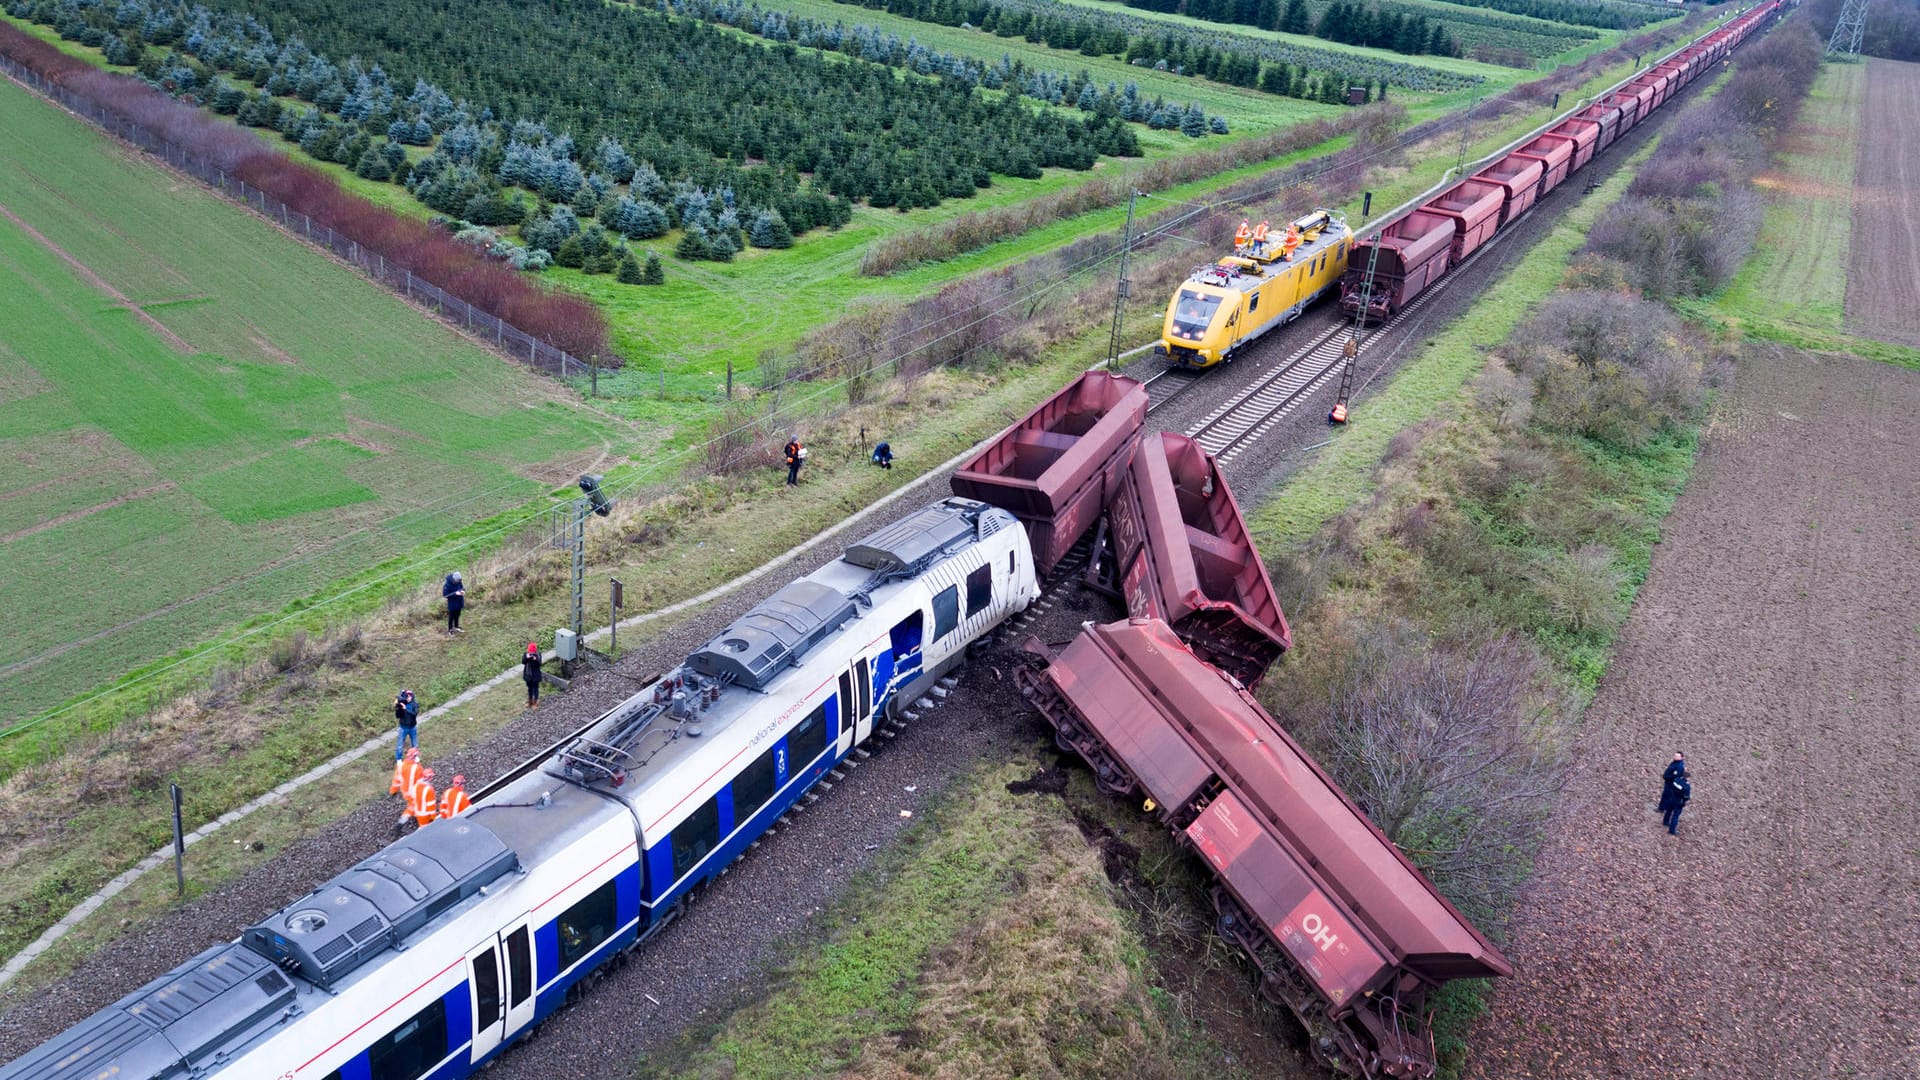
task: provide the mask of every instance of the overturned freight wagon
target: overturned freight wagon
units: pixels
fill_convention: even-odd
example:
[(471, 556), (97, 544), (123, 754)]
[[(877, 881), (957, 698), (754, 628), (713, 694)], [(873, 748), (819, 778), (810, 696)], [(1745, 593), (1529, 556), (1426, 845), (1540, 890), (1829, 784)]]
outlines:
[(1511, 967), (1494, 946), (1455, 909), (1249, 694), (1196, 657), (1163, 622), (1134, 620), (1089, 627), (1047, 664), (1015, 669), (1022, 695), (1055, 726), (1060, 743), (1087, 758), (1102, 788), (1126, 797), (1146, 796), (1146, 805), (1210, 868), (1220, 933), (1247, 952), (1261, 973), (1260, 991), (1300, 1017), (1316, 1059), (1345, 1075), (1365, 1077), (1431, 1077), (1436, 1067), (1427, 996), (1449, 980), (1511, 975)]
[(1214, 459), (1189, 437), (1165, 432), (1143, 434), (1109, 504), (1088, 576), (1092, 582), (1122, 594), (1132, 617), (1163, 619), (1201, 658), (1253, 687), (1291, 644), (1291, 633), (1267, 572), (1246, 531), (1239, 507)]
[(1147, 412), (1148, 398), (1144, 385), (1137, 380), (1105, 372), (1087, 372), (1012, 426), (954, 474), (950, 484), (955, 494), (1005, 509), (1021, 521), (1030, 536), (1037, 572), (1044, 575), (1053, 569), (1099, 517)]

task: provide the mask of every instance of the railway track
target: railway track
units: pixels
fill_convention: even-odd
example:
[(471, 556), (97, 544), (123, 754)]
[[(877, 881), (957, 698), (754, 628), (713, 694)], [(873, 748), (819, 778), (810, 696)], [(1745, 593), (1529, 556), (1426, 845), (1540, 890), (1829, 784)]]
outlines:
[[(1352, 327), (1342, 318), (1298, 349), (1274, 370), (1227, 401), (1186, 432), (1223, 466), (1255, 443), (1340, 372)], [(1456, 281), (1488, 251), (1514, 233), (1505, 228), (1400, 311), (1368, 332), (1358, 346), (1358, 354), (1367, 354)]]
[(1148, 410), (1149, 414), (1180, 396), (1200, 378), (1204, 375), (1204, 371), (1185, 368), (1165, 367), (1143, 381), (1148, 394)]

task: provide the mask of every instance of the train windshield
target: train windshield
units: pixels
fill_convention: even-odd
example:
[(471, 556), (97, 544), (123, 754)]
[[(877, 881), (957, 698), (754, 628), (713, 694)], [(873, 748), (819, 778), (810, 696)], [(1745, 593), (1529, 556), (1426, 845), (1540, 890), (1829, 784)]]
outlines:
[(1174, 336), (1189, 340), (1197, 340), (1203, 336), (1220, 303), (1220, 298), (1182, 290), (1179, 294), (1174, 310), (1173, 329)]

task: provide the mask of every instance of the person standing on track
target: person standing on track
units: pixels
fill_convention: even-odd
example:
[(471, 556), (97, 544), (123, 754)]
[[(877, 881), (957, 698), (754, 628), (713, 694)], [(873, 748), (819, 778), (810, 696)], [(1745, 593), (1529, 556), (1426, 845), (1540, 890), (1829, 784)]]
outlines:
[(436, 820), (439, 812), (439, 802), (433, 782), (434, 772), (431, 768), (425, 768), (407, 792), (406, 805), (394, 826), (395, 836), (404, 833), (410, 819), (419, 829)]
[(797, 486), (797, 477), (806, 456), (806, 451), (796, 434), (791, 437), (784, 449), (785, 461), (788, 469), (788, 473), (786, 482), (787, 486)]
[(527, 688), (527, 709), (537, 708), (542, 676), (543, 658), (537, 643), (529, 642), (522, 659), (523, 679)]
[(452, 779), (450, 786), (441, 798), (438, 816), (442, 819), (451, 818), (472, 807), (471, 800), (464, 788), (464, 775), (455, 775)]
[(412, 692), (403, 688), (395, 697), (394, 708), (398, 729), (396, 744), (396, 761), (400, 760), (410, 746), (417, 752), (417, 725), (419, 714), (419, 706)]
[(408, 748), (404, 756), (396, 760), (393, 776), (391, 781), (389, 794), (406, 797), (422, 770), (417, 746)]
[(449, 634), (464, 633), (459, 624), (465, 601), (465, 594), (462, 576), (459, 571), (452, 571), (443, 581), (442, 595), (446, 602)]
[(1677, 835), (1677, 824), (1681, 814), (1691, 797), (1690, 775), (1683, 767), (1678, 772), (1673, 772), (1664, 789), (1660, 806), (1662, 814), (1662, 821), (1671, 835)]

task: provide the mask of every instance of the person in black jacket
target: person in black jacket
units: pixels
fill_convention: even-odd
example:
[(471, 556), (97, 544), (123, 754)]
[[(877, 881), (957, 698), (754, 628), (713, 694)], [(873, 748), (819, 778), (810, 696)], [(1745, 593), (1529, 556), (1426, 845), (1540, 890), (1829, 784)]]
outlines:
[(1677, 823), (1691, 796), (1690, 774), (1683, 768), (1671, 776), (1664, 789), (1660, 805), (1662, 816), (1662, 823), (1666, 825), (1670, 834), (1677, 835)]
[(527, 688), (527, 708), (532, 709), (537, 707), (542, 675), (543, 658), (537, 643), (530, 642), (522, 659), (523, 679)]
[(1664, 799), (1667, 786), (1674, 780), (1676, 776), (1686, 771), (1684, 755), (1676, 752), (1672, 761), (1664, 770), (1661, 783), (1662, 799)]
[(793, 435), (784, 448), (784, 457), (789, 472), (785, 483), (789, 486), (797, 486), (797, 477), (806, 456), (806, 451), (803, 447), (797, 435)]
[(394, 703), (394, 711), (398, 728), (396, 744), (396, 760), (401, 759), (405, 749), (410, 745), (418, 750), (417, 725), (420, 710), (416, 699), (410, 690), (402, 689), (397, 694)]
[(459, 624), (464, 604), (465, 593), (461, 572), (455, 571), (448, 574), (443, 583), (442, 594), (447, 606), (448, 631), (453, 634), (464, 633)]

